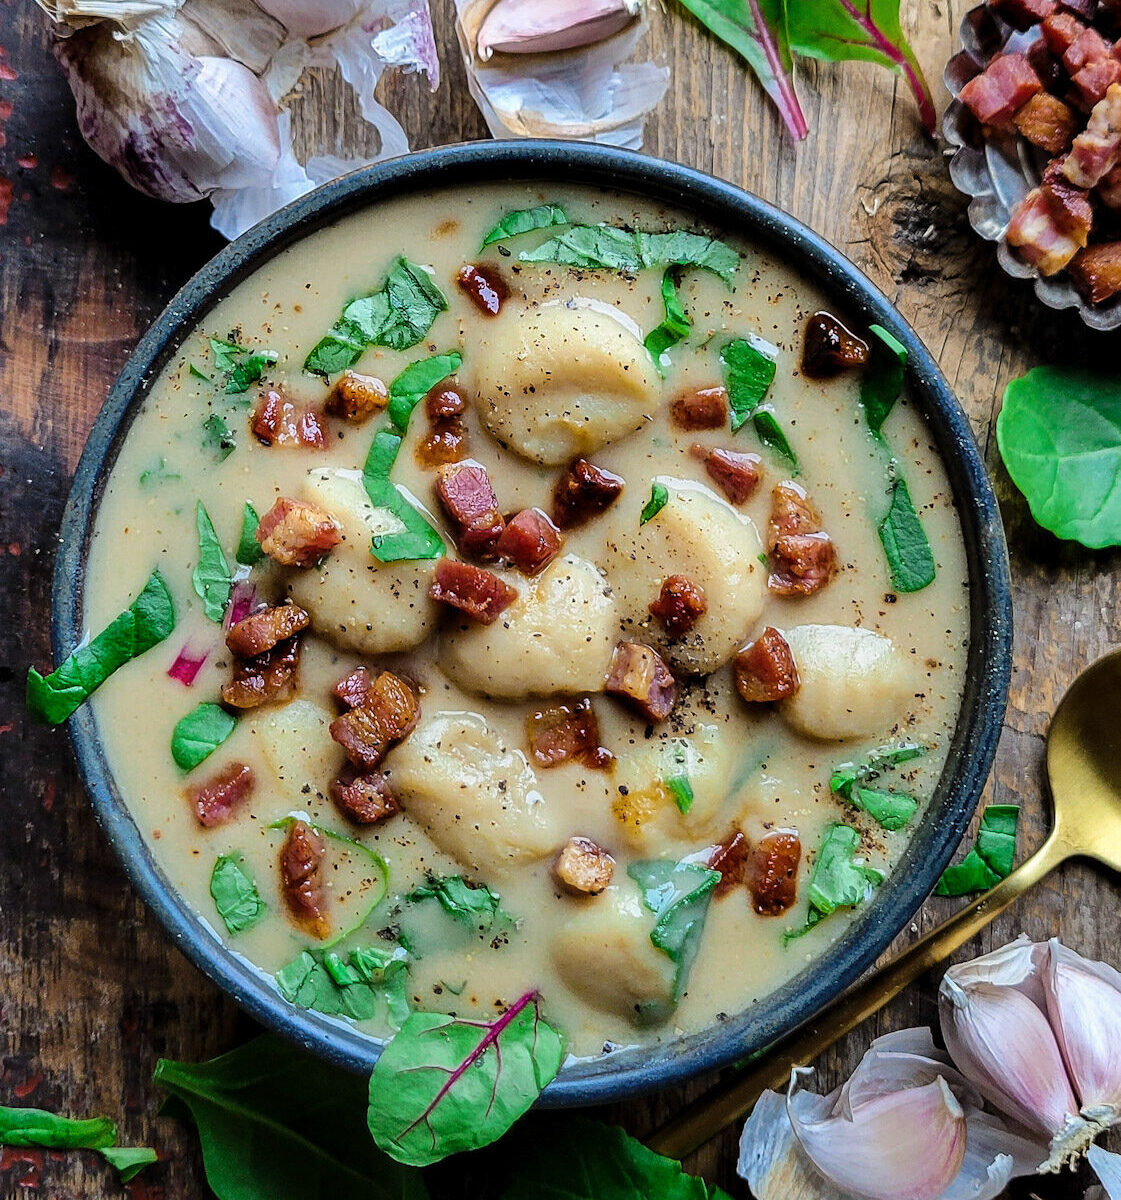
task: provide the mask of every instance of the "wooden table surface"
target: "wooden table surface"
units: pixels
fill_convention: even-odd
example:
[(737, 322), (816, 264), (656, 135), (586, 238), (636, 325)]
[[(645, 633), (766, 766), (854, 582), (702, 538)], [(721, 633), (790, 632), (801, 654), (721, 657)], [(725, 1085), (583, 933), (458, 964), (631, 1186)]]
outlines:
[[(198, 1059), (224, 1051), (250, 1032), (250, 1022), (173, 949), (164, 931), (133, 894), (91, 815), (63, 733), (30, 725), (21, 704), (26, 667), (50, 662), (47, 616), (56, 533), (72, 473), (106, 390), (140, 334), (178, 286), (220, 246), (205, 205), (171, 207), (141, 197), (88, 150), (77, 133), (71, 97), (50, 53), (46, 22), (31, 0), (0, 2), (0, 202), (11, 187), (11, 208), (0, 230), (0, 726), (0, 772), (5, 806), (0, 829), (0, 1102), (121, 1117), (128, 1141), (158, 1146), (163, 1161), (130, 1187), (133, 1198), (192, 1200), (208, 1195), (193, 1133), (156, 1115), (160, 1097), (149, 1081), (157, 1056)], [(1016, 625), (1011, 700), (987, 801), (1023, 805), (1023, 851), (1037, 845), (1047, 824), (1041, 752), (1049, 715), (1073, 674), (1117, 641), (1118, 556), (1060, 543), (1036, 527), (998, 461), (992, 427), (1006, 382), (1039, 362), (1104, 361), (1118, 339), (1087, 333), (1074, 317), (1038, 308), (1029, 288), (1002, 275), (991, 249), (975, 240), (947, 173), (943, 148), (922, 134), (910, 96), (892, 74), (861, 64), (807, 67), (800, 78), (812, 135), (796, 148), (742, 63), (679, 12), (656, 15), (651, 41), (673, 70), (670, 93), (647, 127), (646, 150), (727, 178), (782, 206), (844, 250), (898, 305), (936, 356), (968, 413), (996, 483), (1011, 549)], [(1037, 939), (1056, 935), (1084, 954), (1120, 963), (1117, 881), (1079, 863), (1053, 876), (970, 948), (977, 954), (1025, 932)], [(387, 81), (385, 93), (416, 148), (486, 135), (469, 96), (451, 28), (452, 0), (432, 0), (445, 77), (435, 96), (414, 76)], [(39, 1157), (6, 1151), (0, 1159), (0, 1191), (7, 1196), (98, 1197), (122, 1194), (113, 1175), (89, 1155)], [(941, 108), (947, 98), (938, 80), (969, 0), (903, 0), (904, 19)], [(935, 978), (911, 989), (820, 1063), (824, 1085), (850, 1070), (872, 1037), (892, 1028), (936, 1022)], [(737, 1131), (729, 1131), (686, 1164), (741, 1198), (747, 1193), (734, 1174)], [(704, 1086), (700, 1083), (610, 1113), (639, 1136)], [(330, 134), (354, 142), (354, 111), (327, 79), (309, 89), (334, 101), (325, 118)], [(931, 899), (897, 946), (948, 915), (954, 902)], [(1070, 1179), (1021, 1185), (1016, 1195), (1049, 1197), (1082, 1195)]]

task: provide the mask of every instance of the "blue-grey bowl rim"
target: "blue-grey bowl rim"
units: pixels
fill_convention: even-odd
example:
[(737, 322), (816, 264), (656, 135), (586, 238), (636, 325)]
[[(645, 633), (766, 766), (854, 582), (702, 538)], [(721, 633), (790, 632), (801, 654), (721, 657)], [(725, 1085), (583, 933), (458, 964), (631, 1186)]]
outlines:
[[(89, 435), (63, 516), (53, 589), (52, 645), (59, 662), (82, 637), (83, 589), (89, 538), (102, 486), (136, 406), (181, 340), (215, 302), (262, 263), (302, 236), (364, 206), (399, 194), (494, 181), (582, 184), (629, 192), (694, 213), (698, 221), (768, 246), (820, 287), (851, 319), (887, 328), (908, 350), (908, 383), (946, 465), (963, 532), (970, 579), (971, 635), (963, 701), (945, 770), (902, 862), (841, 938), (788, 984), (720, 1024), (657, 1047), (626, 1050), (567, 1066), (542, 1095), (541, 1104), (560, 1107), (611, 1102), (675, 1084), (743, 1059), (808, 1019), (867, 969), (913, 916), (958, 846), (989, 774), (1005, 712), (1011, 668), (1012, 610), (1007, 551), (995, 496), (965, 415), (930, 353), (888, 299), (838, 250), (785, 212), (727, 182), (664, 160), (600, 145), (549, 141), (473, 142), (426, 150), (370, 166), (319, 188), (274, 214), (225, 247), (183, 286), (139, 342), (116, 381)], [(380, 1047), (355, 1029), (286, 1003), (265, 976), (226, 949), (166, 880), (118, 793), (101, 747), (92, 710), (85, 705), (69, 721), (69, 732), (79, 769), (100, 823), (132, 883), (190, 960), (264, 1025), (340, 1066), (368, 1073)]]

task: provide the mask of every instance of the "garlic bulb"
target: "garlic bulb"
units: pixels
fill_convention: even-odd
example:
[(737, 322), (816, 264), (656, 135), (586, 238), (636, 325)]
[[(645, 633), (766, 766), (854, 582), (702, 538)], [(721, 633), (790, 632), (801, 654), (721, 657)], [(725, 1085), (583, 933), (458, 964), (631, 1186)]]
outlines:
[(362, 6), (362, 0), (320, 0), (316, 3), (309, 3), (305, 0), (259, 0), (260, 7), (281, 23), (292, 35), (302, 38), (315, 37), (346, 24), (355, 16)]

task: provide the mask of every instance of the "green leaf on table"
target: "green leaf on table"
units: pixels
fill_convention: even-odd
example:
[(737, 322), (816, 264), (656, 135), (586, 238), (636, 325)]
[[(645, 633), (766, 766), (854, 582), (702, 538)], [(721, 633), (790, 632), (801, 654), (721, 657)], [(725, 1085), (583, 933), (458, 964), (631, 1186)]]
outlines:
[(390, 474), (397, 457), (402, 439), (400, 435), (379, 429), (375, 436), (364, 467), (363, 480), (367, 494), (375, 507), (388, 510), (401, 524), (401, 530), (372, 536), (371, 555), (384, 563), (406, 560), (434, 559), (444, 556), (445, 546), (439, 534), (410, 500), (390, 479)]
[(887, 513), (877, 528), (891, 575), (893, 587), (898, 592), (909, 593), (919, 591), (932, 583), (936, 576), (936, 567), (930, 545), (913, 503), (905, 479), (895, 471), (891, 488), (891, 502)]
[(460, 876), (431, 876), (421, 885), (407, 895), (406, 899), (413, 903), (435, 898), (445, 911), (458, 919), (483, 931), (490, 929), (496, 921), (513, 921), (511, 917), (501, 908), (501, 896), (485, 884), (470, 884)]
[(694, 791), (690, 780), (687, 775), (682, 774), (669, 777), (665, 780), (665, 785), (673, 798), (676, 805), (682, 814), (687, 814), (692, 808), (695, 798)]
[(640, 861), (629, 865), (628, 874), (642, 887), (644, 904), (655, 915), (656, 921), (650, 936), (654, 945), (665, 952), (677, 966), (674, 999), (679, 1000), (686, 986), (690, 969), (698, 951), (712, 892), (721, 879), (720, 873), (695, 862), (681, 862), (665, 859)]
[(166, 482), (179, 480), (181, 475), (173, 471), (169, 471), (167, 467), (167, 459), (160, 455), (151, 465), (140, 473), (139, 482), (142, 487), (151, 487)]
[(276, 1036), (266, 1034), (217, 1059), (197, 1064), (160, 1060), (153, 1080), (170, 1093), (164, 1112), (193, 1120), (198, 1129), (208, 1183), (219, 1200), (427, 1200), (428, 1191), (419, 1172), (403, 1168), (373, 1147), (365, 1123), (366, 1083), (359, 1075), (331, 1066)]
[(114, 1145), (117, 1138), (117, 1127), (111, 1119), (105, 1117), (78, 1119), (63, 1117), (35, 1108), (9, 1108), (0, 1106), (0, 1145), (58, 1150), (84, 1149), (97, 1151), (118, 1170), (122, 1182), (128, 1183), (146, 1166), (158, 1160), (155, 1151), (145, 1147), (119, 1147)]
[(554, 263), (587, 269), (605, 269), (633, 275), (644, 269), (692, 266), (707, 270), (730, 284), (739, 266), (740, 256), (732, 247), (712, 237), (684, 230), (653, 233), (603, 225), (574, 225), (544, 242), (534, 249), (520, 253), (519, 260), (534, 263)]
[(171, 740), (171, 755), (182, 771), (189, 772), (205, 760), (226, 741), (236, 727), (237, 719), (218, 704), (205, 701), (180, 719), (174, 727)]
[(539, 229), (571, 224), (565, 210), (559, 205), (547, 203), (527, 209), (519, 210), (508, 213), (488, 232), (482, 243), (482, 249), (495, 243)]
[(410, 364), (391, 383), (388, 390), (387, 415), (397, 431), (403, 434), (407, 431), (410, 417), (417, 404), (438, 384), (456, 372), (462, 364), (462, 357), (457, 351), (429, 357)]
[(806, 933), (823, 919), (842, 907), (853, 907), (863, 902), (884, 879), (883, 872), (871, 866), (859, 855), (860, 835), (854, 828), (840, 823), (828, 827), (818, 852), (807, 890), (809, 909), (806, 923), (801, 929), (784, 935), (784, 941), (788, 943)]
[(790, 0), (787, 4), (790, 44), (796, 54), (832, 62), (857, 60), (873, 62), (895, 71), (903, 77), (914, 96), (926, 131), (933, 136), (936, 126), (936, 114), (930, 91), (920, 66), (903, 33), (900, 18), (900, 0)]
[(669, 500), (669, 490), (662, 482), (654, 481), (651, 486), (651, 493), (649, 498), (640, 513), (640, 526), (644, 525), (654, 518), (665, 506)]
[(239, 854), (233, 853), (220, 856), (215, 862), (210, 881), (210, 892), (217, 910), (230, 934), (235, 935), (251, 927), (265, 915), (267, 908), (253, 880), (242, 868), (243, 857)]
[(214, 452), (218, 457), (219, 461), (224, 461), (236, 448), (236, 439), (229, 428), (225, 420), (217, 413), (212, 413), (203, 423), (204, 434), (203, 443), (204, 447)]
[(245, 566), (253, 566), (262, 556), (263, 552), (256, 538), (256, 533), (260, 518), (252, 504), (245, 502), (243, 509), (242, 524), (239, 538), (239, 542), (235, 557), (238, 563)]
[(679, 297), (673, 267), (664, 272), (661, 289), (665, 315), (663, 321), (646, 336), (644, 344), (658, 368), (660, 373), (664, 373), (661, 364), (661, 357), (668, 349), (677, 344), (689, 335), (692, 325)]
[(1014, 863), (1019, 810), (1018, 805), (992, 805), (986, 807), (981, 819), (976, 844), (962, 861), (947, 868), (936, 886), (934, 895), (957, 896), (988, 890), (1010, 874)]
[(407, 987), (408, 952), (400, 945), (353, 948), (346, 956), (331, 950), (304, 951), (275, 975), (279, 991), (289, 1002), (330, 1015), (341, 1015), (356, 1020), (373, 1020), (384, 1010), (393, 1029), (399, 1029), (408, 1018), (410, 1010)]
[[(680, 0), (683, 6), (713, 33), (744, 58), (779, 111), (791, 135), (798, 141), (808, 136), (808, 124), (795, 90), (793, 75), (793, 59), (788, 31), (787, 0)], [(805, 3), (811, 0), (794, 0), (790, 7)]]
[(155, 570), (133, 603), (87, 644), (74, 650), (59, 667), (45, 677), (33, 667), (28, 670), (26, 689), (26, 706), (34, 719), (53, 725), (63, 722), (119, 667), (166, 639), (175, 628), (175, 611), (171, 595), (160, 573)]
[(878, 324), (869, 327), (870, 360), (864, 371), (861, 382), (860, 399), (870, 429), (878, 435), (903, 390), (907, 357), (907, 349), (891, 334)]
[(208, 512), (202, 502), (198, 501), (196, 507), (196, 522), (199, 545), (199, 560), (192, 574), (192, 583), (195, 591), (202, 601), (207, 618), (219, 624), (223, 622), (228, 601), (231, 582), (231, 572)]
[(529, 991), (493, 1022), (414, 1011), (379, 1057), (370, 1079), (368, 1124), (377, 1146), (400, 1162), (415, 1166), (426, 1166), (457, 1152), (477, 1149), (496, 1141), (524, 1114), (559, 1070), (564, 1054), (564, 1038), (541, 1017), (537, 993)]
[(99, 1152), (107, 1162), (117, 1170), (121, 1183), (128, 1183), (138, 1175), (145, 1167), (158, 1161), (158, 1157), (154, 1149), (146, 1147), (113, 1147), (100, 1147)]
[(1121, 543), (1121, 380), (1078, 368), (1038, 367), (1008, 384), (996, 427), (998, 449), (1011, 478), (1027, 500), (1034, 520), (1060, 538), (1075, 540), (1093, 550)]

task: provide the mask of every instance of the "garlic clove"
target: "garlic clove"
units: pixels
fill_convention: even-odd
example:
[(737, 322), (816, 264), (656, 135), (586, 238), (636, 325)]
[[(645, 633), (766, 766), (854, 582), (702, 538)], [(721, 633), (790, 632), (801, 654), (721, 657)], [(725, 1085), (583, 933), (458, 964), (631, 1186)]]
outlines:
[(1121, 974), (1106, 964), (1088, 960), (1053, 939), (1049, 944), (1044, 977), (1047, 1013), (1085, 1118), (1109, 1127), (1121, 1120)]
[(293, 37), (311, 38), (338, 28), (352, 20), (363, 6), (364, 0), (256, 0), (259, 7), (284, 26)]
[(1047, 1151), (1042, 1144), (1010, 1131), (1000, 1117), (977, 1110), (967, 1110), (967, 1130), (966, 1153), (959, 1175), (938, 1200), (991, 1200), (1002, 1195), (1011, 1179), (1034, 1174)]
[(636, 21), (641, 0), (498, 0), (482, 22), (476, 38), (476, 51), (481, 61), (487, 61), (496, 52), (516, 54), (547, 53), (584, 47), (612, 37)]
[[(1111, 1200), (1121, 1200), (1121, 1155), (1109, 1152), (1095, 1145), (1090, 1147), (1087, 1157), (1102, 1186), (1098, 1191), (1103, 1192)], [(1086, 1200), (1090, 1200), (1090, 1190), (1086, 1195)]]

